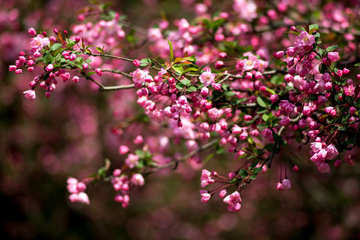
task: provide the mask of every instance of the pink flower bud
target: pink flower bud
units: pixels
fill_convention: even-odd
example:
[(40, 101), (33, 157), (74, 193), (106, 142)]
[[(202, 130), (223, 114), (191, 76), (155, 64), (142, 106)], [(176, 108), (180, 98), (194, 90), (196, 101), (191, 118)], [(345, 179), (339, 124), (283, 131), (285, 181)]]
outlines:
[(73, 80), (76, 84), (79, 80), (79, 77), (78, 76), (74, 76), (73, 79)]
[(136, 66), (140, 66), (140, 64), (141, 64), (139, 60), (135, 59), (133, 62), (133, 65)]
[(225, 52), (220, 52), (219, 55), (220, 58), (226, 58), (227, 57), (227, 53)]
[(245, 121), (249, 121), (252, 120), (252, 116), (248, 115), (245, 115), (244, 118)]
[(220, 197), (224, 198), (227, 193), (227, 191), (225, 190), (221, 190), (219, 194)]
[(274, 57), (279, 59), (283, 57), (284, 57), (285, 54), (284, 51), (277, 51), (279, 52), (275, 52), (273, 55)]
[(143, 143), (143, 137), (140, 135), (139, 135), (135, 138), (134, 142), (135, 144), (139, 144)]
[(84, 63), (83, 66), (83, 70), (85, 70), (89, 67), (88, 63)]
[(76, 53), (75, 55), (74, 53), (70, 55), (69, 58), (70, 61), (75, 61), (76, 59)]
[(120, 169), (116, 169), (113, 171), (113, 175), (116, 177), (120, 176), (121, 172), (121, 170)]
[(36, 34), (36, 32), (34, 28), (30, 28), (28, 31), (29, 35), (31, 36), (35, 36)]
[(10, 65), (9, 67), (9, 71), (15, 71), (17, 69), (16, 65)]
[(337, 159), (334, 163), (334, 167), (336, 167), (336, 168), (340, 167), (341, 163), (342, 163), (340, 159)]
[(54, 68), (53, 64), (49, 64), (45, 69), (45, 71), (49, 72), (53, 70)]
[(96, 68), (95, 71), (97, 75), (101, 77), (103, 74), (102, 70), (100, 68)]
[(293, 166), (292, 170), (295, 172), (299, 171), (298, 170), (298, 168), (295, 164), (295, 166)]
[(329, 52), (328, 55), (327, 54), (329, 60), (333, 62), (338, 61), (340, 59), (339, 54), (338, 52)]
[(276, 189), (279, 191), (283, 191), (284, 190), (282, 185), (279, 181), (276, 186)]

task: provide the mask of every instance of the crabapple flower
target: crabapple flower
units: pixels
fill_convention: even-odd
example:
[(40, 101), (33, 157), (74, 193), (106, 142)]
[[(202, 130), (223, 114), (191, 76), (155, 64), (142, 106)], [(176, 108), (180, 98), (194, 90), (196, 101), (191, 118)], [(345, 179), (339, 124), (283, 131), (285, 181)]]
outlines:
[(131, 183), (138, 186), (143, 186), (145, 181), (144, 180), (143, 176), (141, 174), (137, 173), (138, 174), (134, 174), (131, 179)]
[(25, 98), (29, 99), (31, 101), (35, 99), (36, 97), (35, 91), (31, 89), (32, 90), (28, 90), (23, 92), (25, 96)]
[(207, 190), (201, 190), (199, 191), (202, 198), (201, 197), (201, 202), (204, 203), (206, 203), (210, 200), (211, 196), (208, 192)]
[(276, 189), (279, 191), (283, 191), (284, 190), (282, 184), (283, 183), (278, 182), (276, 186)]
[(282, 187), (284, 190), (292, 188), (291, 187), (291, 183), (289, 179), (283, 179), (282, 183)]
[(330, 167), (329, 164), (322, 162), (324, 163), (319, 163), (316, 165), (319, 172), (322, 173), (330, 173), (331, 169), (330, 171)]
[(328, 160), (332, 160), (335, 159), (338, 154), (338, 152), (334, 145), (331, 144), (326, 147), (327, 157)]
[(339, 54), (338, 52), (329, 52), (327, 56), (329, 60), (331, 60), (333, 62), (338, 61), (340, 59)]
[(238, 191), (236, 191), (231, 194), (231, 195), (226, 196), (223, 200), (223, 202), (229, 204), (228, 209), (231, 212), (238, 212), (240, 210), (241, 206), (241, 204), (240, 204), (242, 201), (240, 197), (240, 195)]
[(133, 168), (138, 165), (139, 156), (138, 158), (138, 156), (131, 153), (127, 156), (129, 157), (125, 159), (125, 161), (126, 165), (130, 168)]
[(39, 51), (46, 46), (50, 44), (50, 42), (49, 38), (45, 37), (41, 34), (38, 34), (36, 37), (32, 38), (31, 43), (30, 41), (31, 48), (36, 50)]
[(306, 31), (302, 31), (298, 37), (296, 39), (295, 46), (299, 47), (306, 46), (312, 46), (315, 42), (315, 36), (313, 35), (309, 35)]
[(211, 85), (215, 83), (215, 76), (217, 76), (213, 73), (211, 73), (211, 69), (209, 67), (205, 67), (204, 70), (206, 71), (202, 73), (199, 78), (201, 83), (203, 83), (205, 87), (209, 87), (207, 86)]
[(202, 189), (203, 187), (207, 186), (207, 185), (215, 182), (215, 180), (211, 178), (212, 176), (211, 172), (205, 169), (203, 169), (202, 172), (201, 179), (200, 177), (201, 185)]
[(69, 196), (70, 203), (71, 202), (77, 202), (84, 203), (88, 205), (90, 204), (89, 199), (87, 194), (83, 192), (79, 192), (81, 193), (74, 193)]

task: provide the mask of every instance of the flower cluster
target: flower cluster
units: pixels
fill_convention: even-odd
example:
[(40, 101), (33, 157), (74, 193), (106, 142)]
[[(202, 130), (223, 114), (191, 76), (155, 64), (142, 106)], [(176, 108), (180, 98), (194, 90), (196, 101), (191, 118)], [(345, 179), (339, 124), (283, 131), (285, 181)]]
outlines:
[(86, 190), (86, 186), (83, 182), (79, 182), (77, 179), (73, 178), (68, 178), (67, 183), (68, 184), (67, 187), (68, 191), (72, 194), (69, 196), (69, 200), (72, 202), (78, 202), (83, 203), (90, 204), (90, 202), (88, 196), (84, 191)]

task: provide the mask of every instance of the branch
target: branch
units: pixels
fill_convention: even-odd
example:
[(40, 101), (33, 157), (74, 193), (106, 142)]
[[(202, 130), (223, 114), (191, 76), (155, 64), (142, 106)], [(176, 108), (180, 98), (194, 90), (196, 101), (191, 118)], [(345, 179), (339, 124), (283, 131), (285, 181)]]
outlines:
[(200, 152), (210, 148), (211, 147), (221, 139), (215, 139), (202, 146), (198, 149), (193, 151), (186, 155), (181, 158), (171, 162), (165, 165), (161, 166), (154, 170), (149, 172), (144, 173), (144, 174), (148, 174), (155, 173), (163, 169), (168, 168), (174, 166), (176, 166), (179, 162), (184, 161), (189, 158), (199, 153)]

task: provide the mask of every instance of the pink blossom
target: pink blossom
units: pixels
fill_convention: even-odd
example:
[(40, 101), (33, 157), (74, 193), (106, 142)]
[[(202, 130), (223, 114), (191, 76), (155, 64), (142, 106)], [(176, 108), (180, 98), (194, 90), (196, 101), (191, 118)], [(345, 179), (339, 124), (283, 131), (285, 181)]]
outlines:
[(31, 89), (29, 90), (23, 92), (23, 93), (25, 96), (25, 98), (29, 99), (31, 101), (35, 99), (36, 97), (35, 91)]
[(31, 43), (30, 41), (31, 47), (31, 48), (36, 49), (38, 51), (39, 51), (46, 46), (50, 44), (50, 42), (49, 38), (45, 37), (41, 34), (38, 34), (36, 37), (32, 38)]
[(329, 60), (331, 60), (333, 62), (338, 61), (340, 59), (339, 54), (338, 52), (329, 52), (327, 56)]
[(282, 187), (284, 190), (292, 188), (291, 187), (291, 183), (289, 179), (283, 179), (282, 183)]
[(284, 190), (282, 184), (283, 183), (278, 182), (276, 186), (276, 190), (281, 191), (283, 191)]
[(252, 120), (252, 116), (250, 115), (245, 115), (244, 118), (245, 121), (249, 121)]
[(242, 132), (242, 128), (235, 124), (232, 129), (232, 133), (234, 134), (238, 134)]
[(143, 137), (140, 135), (139, 135), (135, 138), (134, 142), (135, 144), (139, 144), (143, 143)]
[(313, 35), (309, 35), (306, 31), (302, 31), (298, 37), (296, 39), (295, 46), (297, 47), (308, 46), (312, 46), (315, 42), (315, 36)]
[(121, 170), (120, 169), (116, 169), (113, 171), (113, 175), (116, 177), (120, 176), (121, 172)]
[(89, 199), (87, 194), (83, 192), (79, 192), (81, 193), (74, 193), (69, 196), (69, 200), (72, 202), (77, 202), (84, 203), (88, 205), (90, 204)]
[(238, 191), (236, 191), (231, 194), (231, 195), (226, 196), (223, 200), (223, 202), (229, 204), (228, 209), (231, 212), (238, 212), (240, 210), (241, 206), (241, 204), (240, 204), (242, 201), (240, 197), (240, 195)]
[(348, 96), (353, 96), (355, 93), (355, 88), (352, 84), (347, 87), (345, 86), (343, 87), (345, 95)]
[(312, 142), (310, 145), (310, 146), (314, 153), (315, 153), (319, 152), (322, 148), (322, 143), (320, 142)]
[(33, 28), (29, 28), (28, 32), (30, 36), (35, 36), (36, 34), (36, 30)]
[(141, 63), (140, 62), (138, 59), (136, 59), (133, 61), (133, 65), (136, 66), (140, 66)]
[(330, 171), (330, 167), (329, 164), (325, 163), (318, 163), (317, 166), (318, 171), (321, 173), (330, 173), (331, 169)]
[(226, 190), (222, 190), (219, 192), (219, 196), (223, 198), (224, 198), (227, 192)]
[(334, 162), (334, 166), (337, 168), (340, 167), (342, 162), (340, 161), (342, 160), (338, 159)]
[(209, 67), (205, 67), (204, 69), (205, 71), (201, 74), (199, 78), (201, 83), (203, 83), (205, 87), (209, 87), (207, 86), (211, 85), (215, 83), (215, 79), (214, 81), (216, 75), (213, 73), (211, 73), (211, 69)]
[(131, 153), (130, 153), (126, 159), (125, 160), (126, 165), (130, 168), (133, 168), (137, 166), (139, 162), (138, 163), (139, 158), (138, 156)]
[(207, 190), (201, 190), (199, 191), (202, 198), (201, 197), (201, 202), (204, 203), (206, 203), (210, 200), (211, 196), (208, 192)]
[(131, 179), (131, 183), (138, 186), (143, 186), (144, 184), (144, 179), (142, 175), (138, 173), (137, 173), (133, 175)]
[(207, 171), (209, 170), (203, 169), (202, 171), (201, 180), (200, 178), (201, 184), (202, 189), (203, 187), (207, 186), (207, 185), (215, 182), (215, 180), (210, 177), (212, 177), (211, 172)]
[(331, 144), (327, 146), (326, 148), (327, 154), (327, 158), (325, 159), (331, 160), (335, 159), (337, 157), (338, 153), (338, 152), (334, 145)]

